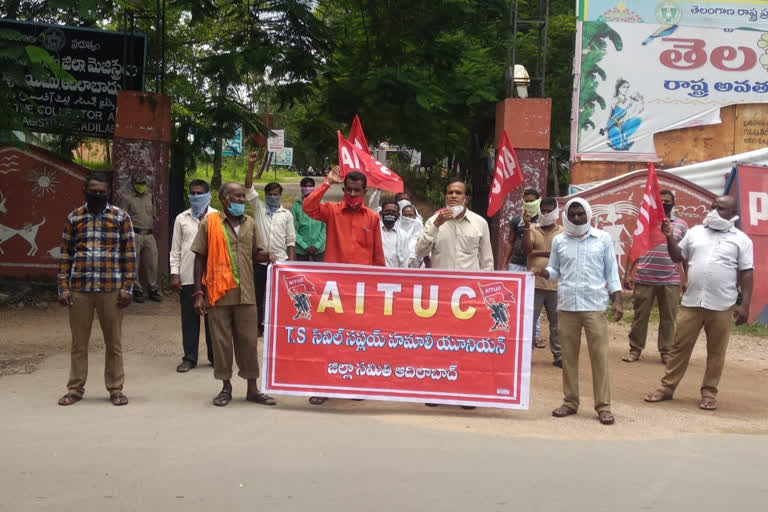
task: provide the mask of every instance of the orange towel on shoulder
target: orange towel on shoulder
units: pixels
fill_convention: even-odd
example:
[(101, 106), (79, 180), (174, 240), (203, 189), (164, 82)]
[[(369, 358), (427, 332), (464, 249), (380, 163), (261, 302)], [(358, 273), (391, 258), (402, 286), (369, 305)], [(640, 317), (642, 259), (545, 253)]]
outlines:
[(227, 233), (219, 213), (213, 212), (208, 215), (208, 226), (207, 231), (208, 247), (206, 271), (203, 281), (207, 289), (207, 294), (211, 307), (230, 290), (239, 286), (239, 277), (235, 258), (233, 256)]

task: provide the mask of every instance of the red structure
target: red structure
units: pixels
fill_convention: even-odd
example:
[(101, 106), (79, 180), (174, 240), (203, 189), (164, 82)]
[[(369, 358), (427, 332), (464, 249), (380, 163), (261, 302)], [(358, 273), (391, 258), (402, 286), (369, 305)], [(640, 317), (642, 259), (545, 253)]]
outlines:
[[(561, 210), (571, 198), (578, 197), (586, 199), (591, 205), (593, 212), (592, 225), (609, 233), (614, 240), (621, 277), (624, 274), (626, 259), (631, 246), (638, 213), (641, 205), (647, 179), (648, 171), (643, 170), (629, 173), (582, 192), (558, 199)], [(715, 195), (707, 190), (677, 176), (661, 171), (657, 171), (660, 188), (672, 191), (675, 195), (675, 213), (691, 227), (701, 223), (709, 210)]]
[(22, 146), (0, 144), (0, 275), (16, 277), (55, 277), (57, 272), (61, 235), (66, 214), (84, 203), (83, 189), (85, 178), (90, 171), (83, 167), (60, 159), (46, 150), (30, 145)]
[(148, 189), (152, 192), (157, 212), (153, 230), (158, 249), (158, 268), (160, 272), (168, 271), (169, 235), (169, 162), (171, 134), (170, 113), (170, 98), (162, 95), (132, 91), (121, 91), (118, 95), (117, 110), (113, 151), (113, 193), (115, 201), (131, 189), (131, 176), (136, 173), (147, 176)]
[(505, 129), (515, 150), (524, 178), (523, 186), (509, 193), (501, 209), (493, 218), (491, 225), (491, 237), (495, 260), (499, 261), (503, 256), (504, 245), (508, 238), (510, 220), (522, 211), (522, 191), (527, 188), (535, 188), (545, 195), (546, 189), (550, 142), (551, 98), (510, 98), (496, 104), (495, 146), (498, 147), (502, 134)]

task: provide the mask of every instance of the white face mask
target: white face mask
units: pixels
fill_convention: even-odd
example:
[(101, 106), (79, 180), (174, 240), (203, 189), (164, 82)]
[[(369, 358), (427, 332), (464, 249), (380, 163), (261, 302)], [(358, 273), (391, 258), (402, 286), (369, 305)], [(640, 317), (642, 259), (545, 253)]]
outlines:
[(448, 206), (448, 209), (451, 210), (454, 219), (461, 215), (464, 210), (465, 210), (465, 206), (463, 205), (457, 205), (453, 206)]
[(562, 216), (562, 220), (563, 226), (565, 230), (568, 235), (576, 237), (580, 237), (586, 234), (590, 227), (589, 222), (582, 225), (577, 225), (569, 221), (567, 217), (567, 213), (563, 212)]
[(398, 221), (401, 229), (411, 236), (415, 233), (420, 233), (422, 229), (422, 225), (419, 220), (401, 216)]
[(555, 224), (557, 220), (559, 213), (559, 208), (556, 206), (554, 210), (550, 213), (546, 213), (540, 212), (538, 219), (538, 224), (542, 226), (550, 226)]
[(703, 221), (704, 225), (714, 230), (719, 231), (724, 231), (728, 230), (733, 226), (735, 221), (740, 218), (737, 215), (730, 219), (724, 219), (721, 217), (716, 209), (711, 209)]

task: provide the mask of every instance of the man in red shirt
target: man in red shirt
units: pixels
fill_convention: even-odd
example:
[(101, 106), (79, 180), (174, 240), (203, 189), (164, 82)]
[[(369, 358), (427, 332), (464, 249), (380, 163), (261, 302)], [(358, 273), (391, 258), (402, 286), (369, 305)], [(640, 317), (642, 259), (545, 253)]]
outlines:
[[(367, 184), (366, 175), (357, 171), (348, 173), (343, 180), (344, 197), (342, 202), (320, 202), (333, 183), (342, 183), (338, 167), (334, 167), (329, 173), (324, 182), (305, 198), (302, 204), (304, 212), (311, 218), (326, 223), (326, 249), (324, 262), (385, 266), (385, 260), (383, 252), (379, 216), (372, 210), (363, 205)], [(313, 396), (308, 401), (314, 405), (320, 405), (327, 401), (326, 397)]]
[(334, 167), (329, 173), (324, 182), (305, 198), (302, 204), (304, 212), (311, 218), (326, 223), (326, 250), (323, 262), (386, 266), (382, 246), (379, 216), (372, 210), (363, 205), (367, 183), (366, 175), (359, 172), (349, 172), (343, 180), (344, 197), (342, 202), (330, 202), (320, 203), (323, 197), (333, 183), (342, 183), (338, 167)]

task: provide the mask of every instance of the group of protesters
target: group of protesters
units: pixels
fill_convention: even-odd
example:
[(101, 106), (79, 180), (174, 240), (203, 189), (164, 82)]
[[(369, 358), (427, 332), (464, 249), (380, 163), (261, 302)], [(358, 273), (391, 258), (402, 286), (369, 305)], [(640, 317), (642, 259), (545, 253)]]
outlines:
[[(170, 288), (180, 294), (184, 356), (176, 371), (184, 373), (197, 366), (202, 315), (208, 359), (223, 386), (212, 402), (221, 407), (232, 401), (233, 354), (241, 377), (247, 381), (246, 400), (273, 406), (276, 400), (258, 390), (259, 364), (257, 343), (263, 329), (268, 264), (289, 260), (448, 270), (532, 272), (535, 276), (533, 347), (546, 347), (539, 324), (542, 306), (546, 311), (553, 364), (562, 369), (564, 402), (551, 413), (557, 418), (576, 414), (579, 408), (579, 359), (581, 332), (585, 331), (592, 371), (594, 407), (601, 424), (612, 424), (606, 308), (610, 302), (614, 321), (623, 316), (622, 290), (613, 238), (593, 225), (590, 203), (578, 197), (567, 201), (561, 214), (557, 200), (530, 188), (523, 192), (523, 213), (509, 220), (509, 236), (502, 259), (494, 266), (488, 222), (467, 208), (467, 184), (455, 177), (445, 184), (445, 205), (424, 222), (406, 193), (382, 200), (380, 209), (363, 205), (368, 183), (365, 174), (351, 171), (342, 180), (337, 167), (331, 170), (319, 186), (308, 176), (300, 181), (301, 197), (288, 210), (282, 206), (282, 187), (278, 182), (265, 185), (263, 202), (252, 183), (256, 155), (251, 155), (244, 184), (228, 182), (217, 192), (223, 211), (212, 209), (209, 184), (199, 179), (189, 182), (189, 208), (175, 218), (170, 255)], [(650, 312), (655, 298), (660, 312), (658, 348), (665, 371), (659, 388), (644, 397), (649, 403), (671, 399), (686, 370), (695, 342), (703, 327), (707, 338), (707, 360), (699, 408), (714, 410), (733, 316), (738, 324), (747, 320), (752, 289), (753, 250), (751, 240), (735, 226), (737, 202), (731, 196), (716, 197), (703, 224), (690, 228), (674, 214), (674, 193), (663, 190), (661, 194), (667, 218), (660, 227), (666, 241), (628, 264), (622, 285), (633, 292), (634, 315), (625, 362), (638, 361), (645, 347)], [(70, 379), (59, 405), (71, 405), (83, 398), (88, 368), (88, 345), (94, 313), (98, 314), (106, 345), (105, 383), (113, 405), (125, 405), (121, 334), (123, 308), (137, 297), (139, 235), (151, 233), (151, 221), (138, 229), (131, 213), (110, 204), (107, 177), (94, 173), (85, 180), (85, 204), (68, 215), (64, 228), (59, 275), (59, 301), (69, 307), (72, 342)], [(344, 194), (342, 202), (323, 202), (324, 195), (333, 184), (341, 184)], [(151, 300), (160, 300), (156, 281), (147, 281)], [(328, 399), (317, 395), (309, 401), (318, 406)], [(244, 214), (249, 203), (254, 216)], [(140, 196), (146, 187), (133, 187)], [(147, 183), (141, 176), (133, 184)]]

